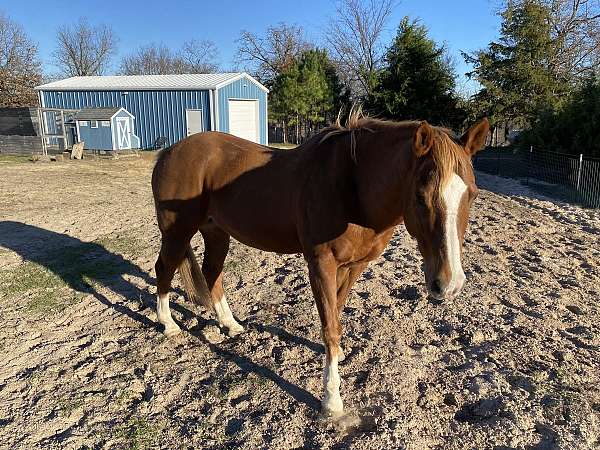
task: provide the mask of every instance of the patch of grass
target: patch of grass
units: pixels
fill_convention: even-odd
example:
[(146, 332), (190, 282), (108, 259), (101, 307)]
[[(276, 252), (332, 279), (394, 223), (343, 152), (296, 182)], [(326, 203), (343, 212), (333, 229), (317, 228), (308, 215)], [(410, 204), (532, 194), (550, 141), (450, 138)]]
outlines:
[(68, 307), (79, 302), (82, 297), (71, 292), (62, 293), (58, 292), (50, 292), (45, 294), (36, 294), (30, 299), (27, 305), (27, 309), (33, 313), (43, 315), (45, 315), (62, 311)]
[(29, 156), (4, 155), (0, 155), (0, 164), (24, 163), (28, 162), (29, 160)]
[(242, 266), (241, 261), (235, 259), (231, 259), (227, 258), (224, 263), (223, 267), (225, 271), (230, 271), (234, 272), (241, 268), (242, 268)]
[(139, 418), (130, 418), (127, 422), (123, 423), (117, 430), (116, 437), (125, 441), (127, 446), (131, 450), (142, 450), (154, 446), (158, 440), (159, 430), (158, 426), (148, 423), (145, 419)]
[(568, 369), (565, 367), (561, 365), (558, 366), (554, 368), (555, 374), (556, 379), (560, 382), (562, 383), (566, 383), (567, 382), (569, 377), (570, 377), (570, 373)]
[(16, 268), (0, 272), (0, 296), (7, 298), (12, 298), (21, 297), (27, 294), (28, 299), (27, 308), (31, 312), (43, 314), (59, 311), (79, 300), (79, 296), (75, 295), (68, 287), (61, 277), (43, 266), (33, 262), (25, 262)]
[(270, 380), (267, 378), (255, 373), (250, 373), (247, 378), (247, 381), (250, 387), (249, 392), (261, 392), (267, 388)]
[(95, 240), (94, 242), (102, 246), (107, 250), (111, 252), (123, 255), (136, 256), (140, 254), (144, 248), (140, 239), (132, 236), (124, 235), (120, 235), (116, 236), (112, 235), (106, 235)]
[(6, 270), (0, 273), (0, 293), (7, 296), (22, 294), (35, 289), (52, 289), (64, 285), (59, 276), (53, 273), (44, 267), (36, 263), (28, 261), (18, 267), (11, 270)]
[(130, 394), (129, 393), (126, 389), (122, 389), (118, 395), (115, 400), (117, 404), (121, 404), (125, 403), (128, 399)]
[(91, 287), (101, 284), (107, 284), (108, 280), (121, 274), (128, 261), (114, 255), (114, 252), (128, 252), (135, 247), (134, 239), (108, 238), (99, 241), (109, 247), (97, 242), (85, 243), (59, 248), (52, 248), (45, 254), (36, 256), (35, 261), (27, 261), (17, 267), (0, 272), (0, 297), (9, 298), (21, 297), (25, 295), (29, 298), (27, 306), (30, 311), (41, 313), (47, 313), (61, 310), (80, 300), (81, 295), (76, 292), (86, 292)]
[(73, 411), (77, 410), (84, 405), (84, 401), (80, 399), (74, 400), (76, 399), (67, 399), (59, 402), (58, 407), (60, 411), (61, 415), (67, 417), (71, 415)]
[(280, 149), (286, 149), (284, 150), (293, 149), (297, 147), (297, 145), (296, 144), (292, 144), (288, 143), (287, 144), (283, 143), (269, 143), (269, 146), (273, 148)]

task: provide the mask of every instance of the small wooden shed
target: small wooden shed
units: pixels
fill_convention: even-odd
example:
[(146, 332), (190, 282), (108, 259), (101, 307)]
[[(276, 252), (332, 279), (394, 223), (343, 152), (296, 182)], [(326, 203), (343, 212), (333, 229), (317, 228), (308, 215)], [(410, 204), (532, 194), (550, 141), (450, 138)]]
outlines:
[(140, 139), (133, 133), (134, 127), (134, 116), (125, 109), (126, 108), (87, 108), (79, 110), (74, 117), (79, 142), (83, 141), (85, 144), (85, 149), (94, 150), (115, 150), (136, 149), (140, 148)]

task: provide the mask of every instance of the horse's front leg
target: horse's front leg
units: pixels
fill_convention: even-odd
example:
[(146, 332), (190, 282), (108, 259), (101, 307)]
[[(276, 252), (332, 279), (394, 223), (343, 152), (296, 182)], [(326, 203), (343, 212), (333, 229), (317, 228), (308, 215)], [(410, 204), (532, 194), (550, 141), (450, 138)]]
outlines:
[(325, 347), (325, 362), (323, 378), (324, 394), (322, 401), (323, 411), (335, 415), (343, 414), (343, 403), (339, 391), (341, 380), (338, 371), (338, 362), (340, 358), (340, 352), (341, 324), (339, 320), (337, 301), (337, 284), (336, 280), (337, 264), (332, 254), (328, 252), (308, 260), (310, 281), (322, 325), (322, 336)]
[[(349, 293), (352, 287), (367, 266), (367, 262), (360, 262), (348, 267), (342, 267), (337, 269), (337, 306), (338, 320), (342, 313)], [(343, 361), (345, 357), (340, 345), (339, 354), (339, 361)]]

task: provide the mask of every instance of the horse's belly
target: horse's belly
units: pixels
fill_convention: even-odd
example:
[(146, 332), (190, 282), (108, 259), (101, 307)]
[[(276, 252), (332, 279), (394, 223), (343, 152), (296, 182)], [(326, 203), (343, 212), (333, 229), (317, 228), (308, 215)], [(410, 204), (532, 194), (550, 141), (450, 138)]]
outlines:
[(233, 231), (229, 233), (237, 240), (249, 246), (266, 251), (280, 253), (300, 253), (302, 249), (297, 237), (277, 235), (254, 235), (248, 232), (240, 233)]
[(212, 220), (221, 228), (237, 240), (246, 245), (266, 251), (281, 253), (298, 253), (302, 251), (295, 225), (291, 220), (289, 222), (281, 217), (275, 219), (272, 214), (268, 214), (261, 210), (261, 208), (256, 208), (251, 214), (246, 210), (243, 214), (241, 210), (235, 211), (215, 211), (211, 216)]
[(241, 229), (233, 225), (224, 224), (217, 220), (218, 225), (234, 238), (240, 242), (246, 245), (266, 251), (280, 253), (298, 253), (302, 251), (299, 241), (295, 232), (294, 233), (286, 232), (286, 230), (275, 230), (266, 228), (264, 229), (244, 227)]

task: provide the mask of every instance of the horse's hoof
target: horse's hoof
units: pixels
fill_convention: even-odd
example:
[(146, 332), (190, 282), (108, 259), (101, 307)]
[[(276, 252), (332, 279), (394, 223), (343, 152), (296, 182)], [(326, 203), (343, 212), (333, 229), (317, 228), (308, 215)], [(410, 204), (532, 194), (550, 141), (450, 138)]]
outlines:
[(165, 326), (164, 333), (165, 337), (170, 338), (175, 336), (181, 333), (181, 330), (179, 326), (175, 324), (171, 324), (173, 325)]
[(344, 414), (343, 407), (343, 403), (340, 397), (327, 398), (322, 401), (321, 405), (323, 414), (327, 416), (336, 417), (342, 416)]
[(236, 322), (235, 323), (227, 325), (226, 325), (228, 337), (234, 337), (240, 334), (245, 331), (243, 326)]

